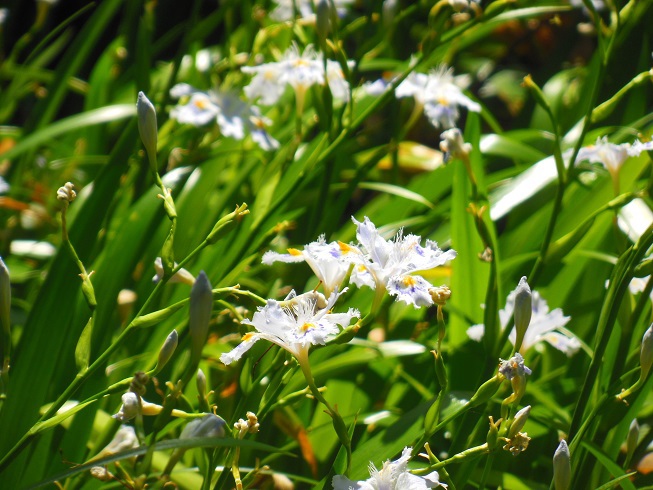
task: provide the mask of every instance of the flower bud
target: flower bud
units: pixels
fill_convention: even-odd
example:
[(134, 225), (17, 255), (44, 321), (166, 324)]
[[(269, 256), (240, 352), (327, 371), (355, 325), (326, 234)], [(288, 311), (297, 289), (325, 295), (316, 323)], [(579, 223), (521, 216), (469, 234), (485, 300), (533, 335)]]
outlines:
[(3, 332), (6, 336), (10, 336), (10, 319), (11, 297), (11, 285), (9, 271), (1, 257), (0, 258), (0, 326)]
[(206, 341), (213, 305), (212, 287), (205, 272), (201, 270), (191, 290), (190, 297), (190, 309), (189, 330), (191, 338), (191, 363), (195, 365), (199, 362), (202, 350)]
[(156, 111), (153, 105), (141, 90), (138, 95), (137, 107), (138, 127), (140, 136), (146, 151), (153, 171), (157, 172), (156, 163), (157, 139), (157, 122)]
[(522, 430), (530, 414), (531, 406), (529, 405), (517, 412), (510, 427), (509, 432), (508, 438), (511, 439), (518, 433)]
[(205, 399), (207, 391), (207, 382), (206, 377), (202, 370), (198, 369), (196, 377), (196, 385), (200, 399)]
[(484, 383), (477, 389), (476, 393), (472, 396), (467, 405), (470, 406), (477, 406), (485, 403), (491, 399), (496, 393), (500, 387), (504, 379), (498, 375), (494, 376)]
[(570, 453), (566, 442), (563, 438), (560, 443), (554, 454), (553, 459), (554, 486), (556, 490), (566, 490), (570, 487), (571, 474)]
[(626, 448), (627, 452), (626, 461), (629, 462), (631, 460), (638, 443), (640, 428), (636, 418), (631, 422), (627, 436), (626, 443)]
[(57, 191), (57, 200), (64, 202), (66, 206), (73, 201), (76, 197), (76, 193), (74, 190), (74, 186), (71, 182), (67, 182), (64, 186), (60, 187)]
[(177, 331), (173, 329), (164, 342), (159, 352), (158, 359), (156, 367), (156, 372), (159, 372), (167, 363), (176, 349), (178, 344), (178, 336)]
[(640, 365), (641, 367), (640, 378), (642, 381), (646, 379), (653, 363), (653, 323), (646, 331), (643, 336), (642, 341), (640, 355)]
[(530, 288), (524, 275), (521, 279), (515, 292), (514, 305), (514, 318), (516, 334), (515, 347), (515, 351), (519, 352), (526, 332), (530, 322), (532, 313), (532, 296)]
[(122, 404), (118, 412), (112, 416), (114, 418), (121, 421), (121, 422), (125, 422), (130, 420), (137, 416), (140, 408), (139, 400), (139, 396), (135, 393), (131, 392), (127, 392), (122, 395)]
[(220, 438), (225, 436), (225, 430), (226, 422), (219, 416), (212, 414), (207, 414), (200, 419), (195, 419), (187, 424), (182, 431), (179, 439), (202, 438), (208, 437), (215, 438)]
[(319, 0), (316, 7), (316, 31), (321, 43), (325, 40), (331, 29), (331, 12), (332, 6), (330, 0)]

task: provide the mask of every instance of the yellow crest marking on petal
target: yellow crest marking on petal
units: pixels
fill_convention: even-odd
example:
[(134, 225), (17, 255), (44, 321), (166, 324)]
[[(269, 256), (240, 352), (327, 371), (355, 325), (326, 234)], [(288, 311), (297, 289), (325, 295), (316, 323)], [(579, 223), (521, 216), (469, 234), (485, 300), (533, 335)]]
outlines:
[(293, 256), (300, 256), (302, 255), (302, 251), (299, 250), (294, 248), (288, 248), (288, 253)]
[(405, 276), (401, 281), (404, 287), (410, 287), (415, 285), (416, 284), (416, 280), (411, 276)]
[(358, 272), (362, 273), (366, 271), (367, 271), (367, 267), (363, 265), (358, 265), (357, 268)]
[(338, 245), (340, 249), (343, 254), (350, 253), (351, 253), (354, 251), (354, 247), (351, 246), (343, 242), (339, 241), (338, 240)]
[(241, 339), (241, 341), (246, 342), (250, 340), (254, 335), (254, 333), (250, 332), (245, 334), (244, 334)]
[(300, 329), (304, 332), (308, 331), (310, 329), (315, 327), (316, 326), (312, 323), (304, 323), (301, 327)]
[(445, 97), (441, 97), (438, 99), (438, 103), (441, 105), (445, 106), (449, 106), (449, 102)]
[(195, 99), (193, 103), (198, 109), (203, 110), (208, 108), (208, 103), (205, 99), (201, 98), (202, 99)]

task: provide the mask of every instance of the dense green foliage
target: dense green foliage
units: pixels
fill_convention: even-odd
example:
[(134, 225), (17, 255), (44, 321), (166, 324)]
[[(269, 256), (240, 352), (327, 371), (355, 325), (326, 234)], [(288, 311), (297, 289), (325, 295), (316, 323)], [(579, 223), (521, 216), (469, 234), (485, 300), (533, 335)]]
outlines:
[[(56, 482), (64, 489), (162, 487), (170, 480), (180, 488), (235, 488), (239, 470), (243, 488), (275, 488), (270, 475), (285, 475), (299, 488), (331, 488), (334, 474), (365, 481), (370, 461), (379, 469), (413, 447), (410, 469), (420, 476), (436, 470), (449, 488), (566, 489), (554, 476), (553, 455), (563, 438), (569, 444), (572, 489), (653, 486), (647, 461), (653, 439), (650, 365), (653, 339), (644, 336), (651, 322), (653, 218), (650, 142), (653, 125), (651, 76), (653, 2), (614, 0), (571, 6), (567, 0), (375, 1), (317, 2), (318, 18), (295, 8), (286, 21), (268, 0), (174, 2), (149, 0), (58, 3), (43, 1), (17, 2), (0, 16), (0, 250), (9, 275), (0, 267), (0, 488), (20, 488)], [(284, 350), (264, 336), (233, 361), (224, 354), (256, 337), (257, 316), (293, 291), (329, 293), (335, 284), (339, 300), (297, 324), (309, 344)], [(539, 338), (528, 338), (548, 311), (534, 311), (521, 352), (532, 373), (510, 377), (500, 359), (516, 359), (509, 332), (532, 309), (518, 297), (514, 321), (505, 300), (525, 275), (536, 307), (543, 298), (559, 321)], [(380, 250), (399, 246), (411, 233), (422, 238), (409, 252), (458, 255), (426, 268), (412, 255), (382, 279), (374, 272), (376, 294), (362, 279)], [(363, 282), (320, 283), (307, 263), (288, 263), (321, 235), (352, 278)], [(132, 425), (141, 447), (102, 452), (120, 428), (121, 398), (128, 390), (137, 401)], [(307, 351), (322, 323), (353, 308), (337, 329), (354, 326)], [(517, 449), (515, 413), (529, 404), (526, 450)], [(425, 95), (414, 87), (418, 74), (432, 73), (436, 95)], [(366, 245), (361, 235), (367, 216), (385, 239)], [(231, 428), (249, 412), (258, 416), (259, 432)], [(193, 422), (208, 412), (219, 418), (210, 434)], [(271, 74), (255, 67), (284, 59), (293, 66)], [(174, 329), (179, 343), (162, 360), (160, 350)], [(99, 463), (111, 473), (103, 482), (88, 471)], [(431, 289), (419, 298), (419, 279), (451, 291)], [(185, 283), (169, 279), (181, 266), (190, 273)], [(482, 323), (485, 335), (473, 341), (466, 331)], [(443, 130), (460, 126), (465, 145)], [(263, 253), (273, 250), (282, 261), (262, 263)], [(157, 256), (164, 279), (152, 283)]]

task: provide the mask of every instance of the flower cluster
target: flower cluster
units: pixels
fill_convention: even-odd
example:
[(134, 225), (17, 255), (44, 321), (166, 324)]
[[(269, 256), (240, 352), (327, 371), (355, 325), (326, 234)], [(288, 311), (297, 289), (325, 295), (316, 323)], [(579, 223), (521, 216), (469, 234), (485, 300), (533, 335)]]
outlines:
[(369, 218), (365, 217), (363, 223), (351, 218), (357, 227), (358, 246), (339, 242), (327, 243), (322, 235), (317, 241), (305, 246), (304, 250), (290, 249), (288, 255), (268, 251), (263, 258), (263, 262), (269, 264), (275, 261), (290, 262), (306, 261), (323, 284), (327, 292), (339, 287), (351, 268), (350, 281), (359, 287), (367, 286), (377, 290), (384, 289), (391, 295), (402, 301), (415, 307), (428, 306), (433, 304), (431, 292), (433, 285), (415, 272), (428, 270), (445, 264), (456, 257), (455, 250), (442, 251), (435, 242), (427, 239), (425, 247), (420, 245), (421, 237), (411, 234), (405, 235), (400, 231), (393, 241), (384, 239)]
[(259, 108), (240, 99), (236, 94), (227, 92), (221, 93), (212, 91), (206, 92), (198, 90), (187, 84), (181, 83), (172, 87), (170, 93), (173, 98), (180, 99), (180, 103), (170, 111), (170, 117), (182, 124), (189, 124), (195, 126), (204, 126), (213, 122), (217, 123), (223, 136), (230, 137), (239, 140), (245, 139), (246, 133), (251, 134), (253, 140), (264, 150), (273, 150), (279, 148), (279, 142), (267, 133), (265, 128), (273, 122), (262, 115)]
[(312, 85), (323, 85), (327, 83), (334, 98), (345, 101), (349, 100), (350, 88), (339, 63), (332, 60), (326, 60), (326, 70), (324, 60), (321, 54), (316, 51), (312, 45), (308, 45), (301, 54), (297, 45), (293, 44), (285, 53), (280, 61), (267, 63), (256, 66), (247, 66), (242, 68), (242, 72), (254, 75), (251, 81), (244, 89), (246, 96), (251, 100), (258, 99), (261, 104), (268, 105), (275, 104), (283, 94), (288, 85), (292, 87), (296, 96), (298, 112), (302, 113), (305, 94)]

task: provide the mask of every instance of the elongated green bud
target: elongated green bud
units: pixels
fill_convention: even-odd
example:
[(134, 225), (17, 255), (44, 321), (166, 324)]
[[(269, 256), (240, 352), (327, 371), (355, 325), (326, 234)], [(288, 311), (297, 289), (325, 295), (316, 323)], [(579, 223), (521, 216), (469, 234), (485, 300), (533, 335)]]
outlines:
[(208, 278), (204, 271), (201, 270), (191, 290), (190, 297), (190, 309), (189, 330), (191, 338), (191, 364), (196, 366), (200, 359), (202, 350), (207, 339), (208, 331), (213, 305), (213, 301), (212, 288)]
[(643, 382), (647, 377), (653, 363), (653, 323), (646, 331), (643, 337), (641, 346), (640, 357), (640, 365), (641, 367), (640, 378)]
[(321, 43), (323, 44), (331, 29), (331, 12), (332, 6), (330, 0), (319, 0), (316, 7), (316, 32)]
[(165, 366), (172, 356), (176, 349), (178, 344), (178, 336), (177, 331), (173, 329), (173, 330), (167, 337), (159, 352), (157, 364), (155, 370), (158, 373)]
[(476, 392), (469, 401), (467, 405), (472, 406), (477, 406), (487, 402), (495, 395), (504, 380), (504, 376), (496, 375), (491, 378), (480, 386)]
[(185, 303), (181, 301), (161, 310), (160, 310), (144, 315), (139, 316), (132, 321), (131, 325), (135, 328), (147, 328), (155, 325), (163, 321), (171, 316), (185, 305)]
[(567, 442), (563, 439), (554, 453), (553, 460), (554, 486), (556, 490), (566, 490), (570, 487), (571, 473), (570, 455)]
[(153, 105), (142, 91), (138, 95), (137, 107), (138, 127), (140, 136), (146, 150), (152, 171), (157, 172), (156, 158), (157, 146), (157, 137), (158, 133), (156, 111)]
[(0, 327), (6, 336), (10, 336), (10, 319), (11, 297), (11, 284), (9, 271), (1, 257), (0, 258)]
[(636, 417), (631, 423), (627, 436), (626, 443), (627, 454), (626, 459), (626, 466), (629, 464), (636, 449), (638, 444), (640, 428)]
[(514, 305), (514, 318), (516, 334), (515, 351), (519, 352), (520, 349), (531, 319), (532, 311), (532, 296), (531, 291), (525, 276), (521, 278), (521, 279), (516, 290)]
[(202, 370), (198, 369), (196, 377), (196, 384), (198, 392), (198, 396), (202, 399), (206, 398), (207, 388), (207, 382), (206, 377)]

